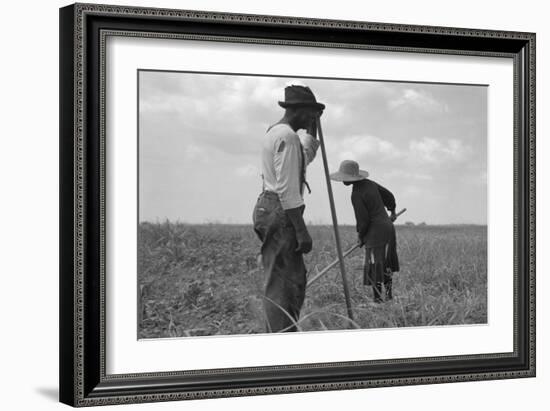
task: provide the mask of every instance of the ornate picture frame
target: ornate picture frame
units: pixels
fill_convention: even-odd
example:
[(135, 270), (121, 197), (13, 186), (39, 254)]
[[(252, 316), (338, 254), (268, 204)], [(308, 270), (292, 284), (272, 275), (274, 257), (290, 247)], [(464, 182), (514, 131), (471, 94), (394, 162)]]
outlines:
[[(60, 356), (60, 401), (69, 405), (84, 406), (346, 389), (529, 377), (535, 377), (535, 33), (530, 33), (299, 18), (84, 4), (76, 4), (60, 9)], [(228, 368), (187, 369), (153, 372), (109, 374), (106, 365), (107, 349), (106, 262), (109, 250), (106, 240), (109, 217), (106, 213), (106, 170), (109, 154), (106, 143), (107, 110), (105, 105), (109, 82), (106, 66), (106, 42), (109, 37), (210, 41), (238, 44), (278, 45), (347, 50), (358, 50), (509, 59), (513, 65), (513, 175), (501, 177), (513, 180), (513, 267), (513, 351), (368, 360), (337, 361)]]

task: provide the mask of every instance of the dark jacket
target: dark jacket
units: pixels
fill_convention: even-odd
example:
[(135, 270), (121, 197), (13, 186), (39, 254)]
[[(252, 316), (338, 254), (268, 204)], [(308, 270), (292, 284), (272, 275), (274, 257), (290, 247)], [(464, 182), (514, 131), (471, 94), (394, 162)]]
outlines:
[(394, 213), (396, 205), (394, 195), (387, 189), (368, 179), (354, 182), (353, 186), (351, 199), (355, 214), (357, 225), (357, 231), (360, 238), (362, 238), (364, 243), (367, 248), (381, 246), (390, 243), (395, 237), (395, 230), (385, 208)]

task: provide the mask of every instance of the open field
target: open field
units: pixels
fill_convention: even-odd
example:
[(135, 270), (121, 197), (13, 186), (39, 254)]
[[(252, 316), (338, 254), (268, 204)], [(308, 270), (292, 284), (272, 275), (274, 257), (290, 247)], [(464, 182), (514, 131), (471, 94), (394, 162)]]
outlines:
[[(260, 244), (251, 226), (211, 224), (207, 225), (192, 225), (166, 222), (161, 224), (141, 223), (139, 229), (138, 262), (138, 280), (140, 301), (138, 324), (139, 338), (154, 338), (187, 336), (261, 333), (265, 331), (261, 297), (264, 277), (256, 259)], [(350, 328), (354, 326), (370, 328), (425, 326), (487, 323), (487, 226), (396, 226), (401, 272), (394, 274), (394, 300), (377, 305), (372, 302), (372, 289), (362, 285), (362, 250), (358, 250), (345, 260), (356, 324), (351, 324), (347, 318), (340, 274), (337, 267), (308, 289), (299, 324), (301, 331)], [(336, 258), (332, 226), (309, 226), (315, 248), (306, 257), (308, 276), (312, 276)], [(344, 225), (340, 230), (344, 250), (354, 244), (356, 236), (354, 227)]]

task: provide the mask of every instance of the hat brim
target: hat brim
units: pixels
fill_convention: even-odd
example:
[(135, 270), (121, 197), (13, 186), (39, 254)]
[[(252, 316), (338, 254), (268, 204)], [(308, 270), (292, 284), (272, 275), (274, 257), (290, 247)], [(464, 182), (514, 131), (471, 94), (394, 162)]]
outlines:
[(278, 103), (281, 107), (285, 108), (294, 107), (312, 107), (316, 108), (320, 110), (324, 110), (326, 106), (324, 104), (316, 102), (289, 102), (279, 101)]
[(353, 182), (362, 180), (366, 179), (369, 175), (368, 171), (363, 170), (359, 170), (359, 175), (356, 176), (340, 172), (340, 171), (333, 173), (330, 174), (331, 181), (332, 180), (342, 182)]

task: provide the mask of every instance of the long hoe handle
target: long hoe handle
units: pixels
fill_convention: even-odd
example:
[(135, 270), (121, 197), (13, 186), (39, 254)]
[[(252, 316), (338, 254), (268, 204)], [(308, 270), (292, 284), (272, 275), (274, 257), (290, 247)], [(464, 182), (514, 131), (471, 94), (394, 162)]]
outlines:
[(337, 219), (333, 195), (330, 178), (323, 133), (321, 126), (320, 118), (317, 116), (317, 129), (319, 137), (322, 154), (325, 175), (331, 210), (335, 239), (343, 285), (345, 299), (348, 317), (353, 322), (353, 315), (345, 268), (344, 259), (342, 252)]
[[(336, 259), (333, 261), (326, 267), (307, 282), (307, 287), (308, 287), (318, 280), (335, 266), (339, 263), (340, 259)], [(359, 248), (359, 244), (355, 244), (354, 246), (343, 253), (342, 257), (344, 258), (346, 257), (358, 248)]]

